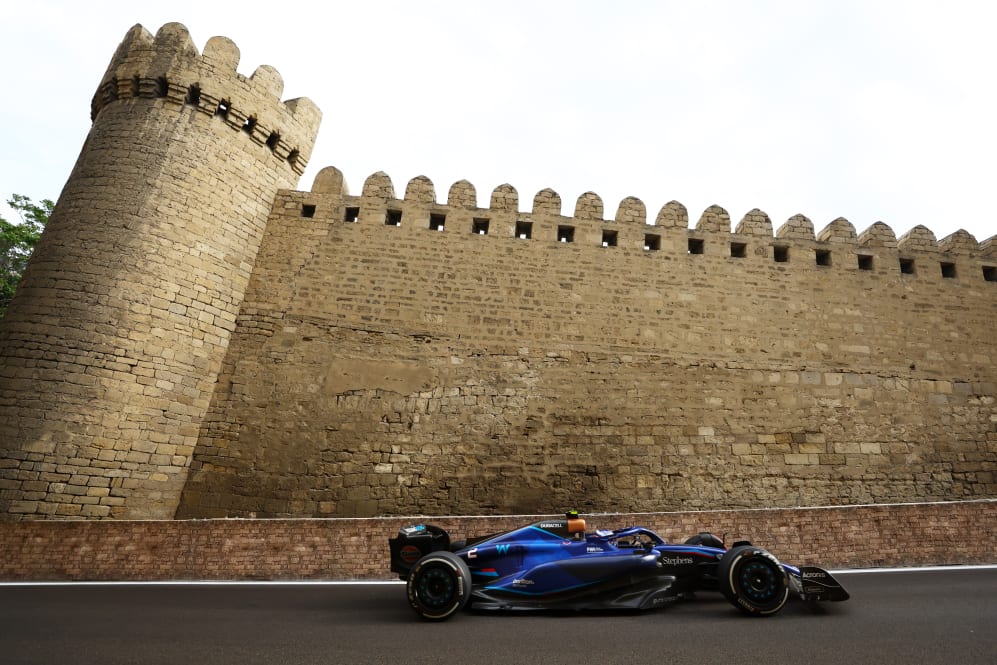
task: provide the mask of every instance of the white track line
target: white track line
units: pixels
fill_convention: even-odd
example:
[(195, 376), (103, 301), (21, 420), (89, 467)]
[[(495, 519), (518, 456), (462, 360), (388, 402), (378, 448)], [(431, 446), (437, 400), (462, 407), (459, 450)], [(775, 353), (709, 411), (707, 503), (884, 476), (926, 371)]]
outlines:
[[(348, 580), (344, 581), (324, 580), (163, 580), (159, 581), (14, 581), (0, 582), (0, 587), (82, 586), (310, 586), (400, 585), (405, 583), (399, 580)], [(967, 571), (972, 570), (997, 570), (997, 563), (987, 565), (957, 565), (899, 568), (873, 568), (830, 570), (833, 575), (880, 573), (931, 572)]]
[(835, 575), (875, 573), (929, 572), (938, 571), (983, 570), (997, 570), (997, 564), (980, 564), (976, 565), (948, 565), (917, 567), (874, 568), (844, 569), (828, 571)]

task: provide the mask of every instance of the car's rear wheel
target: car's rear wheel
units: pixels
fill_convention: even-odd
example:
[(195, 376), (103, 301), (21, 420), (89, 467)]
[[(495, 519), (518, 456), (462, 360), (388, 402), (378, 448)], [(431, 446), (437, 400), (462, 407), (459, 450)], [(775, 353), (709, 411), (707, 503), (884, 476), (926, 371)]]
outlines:
[(744, 613), (754, 616), (766, 616), (774, 614), (781, 610), (788, 598), (789, 586), (787, 575), (781, 564), (772, 554), (761, 548), (748, 545), (733, 548), (725, 553), (718, 567), (718, 577), (723, 595), (736, 607)]
[(466, 606), (471, 594), (471, 574), (465, 562), (458, 556), (448, 551), (437, 551), (423, 556), (410, 571), (407, 583), (407, 592), (410, 605), (422, 618), (432, 621), (441, 621), (449, 618)]
[(714, 534), (707, 532), (700, 532), (700, 533), (691, 537), (684, 542), (687, 544), (712, 547), (719, 549), (724, 549), (724, 544), (722, 540)]

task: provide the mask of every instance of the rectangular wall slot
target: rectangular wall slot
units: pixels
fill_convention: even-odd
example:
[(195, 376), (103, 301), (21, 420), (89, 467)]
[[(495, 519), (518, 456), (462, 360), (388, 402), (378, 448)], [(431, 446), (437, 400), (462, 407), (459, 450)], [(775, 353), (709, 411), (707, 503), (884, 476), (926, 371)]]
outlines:
[(525, 221), (517, 221), (515, 228), (515, 237), (521, 239), (529, 240), (532, 235), (532, 223)]
[(704, 240), (696, 238), (688, 238), (688, 254), (704, 254)]
[(558, 242), (567, 243), (572, 243), (574, 240), (574, 226), (557, 226), (557, 238)]
[(831, 250), (826, 250), (819, 249), (815, 251), (815, 255), (816, 265), (824, 267), (830, 267), (832, 264)]
[(782, 245), (773, 245), (773, 258), (774, 262), (781, 262), (779, 263), (789, 262), (789, 247)]
[(429, 222), (429, 229), (442, 232), (445, 228), (446, 214), (431, 214)]
[(731, 242), (730, 247), (730, 256), (733, 258), (744, 258), (747, 256), (746, 243), (742, 242)]
[(607, 230), (602, 231), (602, 247), (617, 247), (617, 242), (618, 236), (617, 231)]
[(900, 258), (899, 261), (900, 272), (903, 274), (915, 274), (915, 263), (913, 259), (907, 258)]
[(314, 217), (316, 210), (316, 205), (312, 204), (303, 204), (301, 210), (301, 216), (306, 218), (310, 218)]
[(357, 222), (359, 217), (360, 211), (360, 207), (346, 207), (344, 214), (344, 221), (347, 222), (353, 223)]
[(479, 235), (487, 235), (489, 230), (489, 220), (485, 218), (475, 218), (472, 222), (472, 233)]
[(645, 234), (644, 245), (644, 250), (649, 251), (656, 251), (660, 250), (661, 242), (660, 236), (656, 234)]
[(870, 255), (859, 254), (857, 257), (857, 264), (859, 270), (864, 270), (869, 271), (873, 270), (874, 261), (874, 257)]
[(940, 265), (941, 273), (943, 278), (956, 278), (956, 264), (951, 262), (941, 262)]

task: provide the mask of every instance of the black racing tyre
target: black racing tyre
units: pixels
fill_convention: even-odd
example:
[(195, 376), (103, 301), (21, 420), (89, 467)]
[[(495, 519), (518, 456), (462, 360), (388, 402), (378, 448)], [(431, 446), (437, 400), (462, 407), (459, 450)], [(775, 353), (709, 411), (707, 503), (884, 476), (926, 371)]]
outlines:
[(774, 556), (762, 548), (749, 545), (733, 547), (725, 553), (719, 565), (717, 575), (722, 593), (733, 605), (746, 614), (754, 616), (766, 616), (774, 614), (781, 610), (788, 598), (789, 588), (788, 578), (782, 566)]
[(471, 594), (471, 574), (465, 562), (458, 556), (448, 551), (437, 551), (423, 556), (410, 571), (407, 583), (407, 594), (410, 605), (422, 618), (432, 621), (447, 620), (466, 606)]
[(685, 541), (685, 544), (705, 546), (720, 549), (724, 549), (724, 544), (722, 540), (714, 534), (707, 532), (701, 532), (698, 534), (691, 537)]

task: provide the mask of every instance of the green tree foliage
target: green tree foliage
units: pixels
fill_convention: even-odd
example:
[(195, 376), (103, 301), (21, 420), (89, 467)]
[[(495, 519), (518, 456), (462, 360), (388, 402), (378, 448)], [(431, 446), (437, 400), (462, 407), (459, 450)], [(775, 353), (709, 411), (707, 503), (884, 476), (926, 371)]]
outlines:
[(17, 212), (20, 218), (20, 222), (9, 222), (0, 215), (0, 318), (2, 318), (12, 298), (32, 252), (52, 211), (54, 204), (51, 200), (44, 199), (37, 204), (26, 196), (15, 194), (6, 203)]

